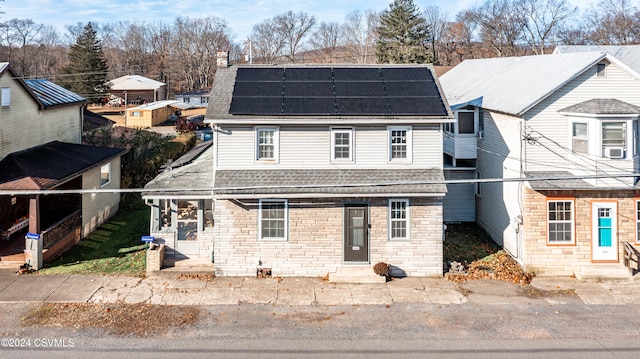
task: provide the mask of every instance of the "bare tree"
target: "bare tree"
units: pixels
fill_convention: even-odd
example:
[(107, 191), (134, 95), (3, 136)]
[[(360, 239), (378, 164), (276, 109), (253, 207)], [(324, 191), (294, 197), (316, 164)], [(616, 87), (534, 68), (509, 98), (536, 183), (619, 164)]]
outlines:
[(523, 25), (523, 36), (535, 54), (544, 54), (550, 40), (553, 40), (563, 23), (568, 19), (577, 14), (578, 8), (572, 5), (566, 0), (519, 0), (517, 3), (517, 9), (519, 10)]
[(322, 22), (311, 36), (309, 40), (310, 45), (314, 47), (322, 56), (324, 62), (330, 62), (334, 57), (335, 52), (338, 45), (338, 41), (340, 30), (340, 25), (335, 22)]
[(118, 45), (115, 47), (121, 51), (120, 59), (125, 61), (120, 66), (124, 68), (130, 74), (135, 74), (144, 75), (148, 73), (148, 57), (150, 50), (148, 46), (150, 42), (150, 35), (146, 23), (132, 23), (127, 21), (125, 22), (120, 22), (114, 25), (114, 42)]
[(296, 53), (303, 40), (314, 26), (316, 23), (315, 17), (309, 15), (305, 12), (294, 13), (293, 11), (289, 11), (275, 17), (278, 28), (285, 40), (285, 45), (286, 51), (285, 55), (291, 62), (295, 63), (295, 59)]
[(522, 30), (524, 25), (518, 11), (517, 6), (513, 0), (487, 0), (483, 5), (467, 10), (471, 20), (478, 24), (480, 32), (481, 39), (484, 44), (494, 50), (496, 56), (500, 57), (517, 55), (516, 43), (522, 38)]
[(627, 0), (601, 0), (595, 7), (593, 6), (588, 10), (585, 17), (590, 29), (592, 29), (590, 36), (590, 41), (596, 44), (602, 44), (606, 45), (611, 44), (634, 44), (640, 42), (640, 29), (638, 25), (640, 22), (640, 11)]
[(34, 23), (34, 21), (30, 19), (13, 19), (7, 22), (8, 30), (18, 46), (20, 47), (19, 58), (16, 60), (20, 63), (19, 67), (20, 71), (23, 76), (28, 76), (31, 72), (28, 68), (30, 64), (28, 63), (29, 58), (28, 53), (33, 47), (32, 46), (39, 35), (44, 25)]
[(60, 35), (54, 27), (50, 25), (46, 25), (41, 30), (36, 53), (35, 60), (36, 61), (35, 72), (31, 75), (38, 77), (59, 73), (66, 61), (67, 53), (67, 49), (61, 45)]
[(371, 63), (375, 63), (376, 59), (375, 54), (375, 46), (377, 39), (377, 28), (379, 25), (379, 16), (374, 10), (367, 10), (363, 12), (356, 10), (348, 14), (341, 28), (341, 42), (344, 46), (347, 56), (347, 60), (358, 64)]
[(438, 6), (433, 5), (426, 7), (423, 15), (430, 30), (429, 32), (430, 38), (429, 43), (431, 44), (434, 64), (439, 65), (444, 64), (443, 59), (441, 57), (441, 52), (445, 51), (445, 34), (448, 28), (448, 22), (447, 20), (448, 16), (447, 12), (442, 11)]
[(262, 21), (254, 26), (250, 38), (252, 50), (252, 55), (254, 58), (253, 62), (271, 63), (280, 57), (284, 48), (286, 40), (282, 32), (279, 31), (279, 27), (275, 18)]

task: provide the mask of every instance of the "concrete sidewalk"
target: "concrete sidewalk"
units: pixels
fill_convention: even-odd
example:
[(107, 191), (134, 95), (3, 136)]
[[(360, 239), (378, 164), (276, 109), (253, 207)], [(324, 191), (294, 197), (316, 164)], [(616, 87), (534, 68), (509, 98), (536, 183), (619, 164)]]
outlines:
[[(589, 305), (613, 305), (636, 304), (640, 294), (640, 284), (630, 280), (588, 281), (562, 277), (535, 277), (530, 287), (491, 280), (472, 281), (459, 285), (444, 278), (403, 278), (380, 284), (340, 284), (328, 283), (318, 278), (287, 278), (217, 277), (210, 280), (194, 279), (178, 279), (174, 276), (138, 278), (119, 276), (81, 275), (16, 275), (13, 270), (0, 270), (0, 303), (32, 302), (145, 303), (165, 305), (236, 305), (244, 303), (287, 305), (381, 305), (397, 303), (452, 304), (473, 303), (498, 304), (514, 304), (557, 303), (576, 301)], [(563, 290), (573, 290), (575, 296)]]

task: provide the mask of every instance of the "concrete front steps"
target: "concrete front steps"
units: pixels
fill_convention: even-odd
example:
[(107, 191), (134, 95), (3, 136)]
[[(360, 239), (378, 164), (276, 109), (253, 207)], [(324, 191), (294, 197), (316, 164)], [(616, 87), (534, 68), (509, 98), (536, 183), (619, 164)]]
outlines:
[(375, 274), (372, 267), (368, 266), (359, 266), (357, 267), (339, 267), (335, 273), (329, 273), (329, 283), (351, 283), (355, 284), (364, 283), (386, 283), (386, 277)]
[(621, 264), (604, 264), (594, 263), (587, 266), (581, 267), (580, 271), (576, 272), (575, 275), (577, 279), (628, 279), (632, 277), (631, 273), (628, 268)]
[(146, 272), (149, 275), (158, 277), (175, 276), (182, 274), (187, 275), (194, 275), (198, 274), (207, 275), (214, 275), (215, 266), (210, 260), (204, 259), (178, 258), (179, 259), (171, 258), (164, 258), (161, 270)]

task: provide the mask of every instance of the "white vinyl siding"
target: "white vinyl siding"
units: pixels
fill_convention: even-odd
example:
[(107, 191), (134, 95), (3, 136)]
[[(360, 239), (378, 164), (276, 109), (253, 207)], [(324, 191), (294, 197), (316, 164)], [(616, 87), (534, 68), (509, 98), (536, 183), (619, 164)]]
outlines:
[(288, 216), (288, 205), (286, 200), (260, 200), (259, 203), (258, 226), (259, 226), (258, 233), (259, 239), (264, 240), (287, 240)]
[[(332, 143), (331, 126), (278, 126), (278, 147), (277, 162), (257, 160), (256, 145), (257, 141), (254, 126), (225, 126), (214, 134), (216, 138), (216, 169), (257, 169), (272, 168), (285, 169), (324, 169), (335, 168), (336, 162), (331, 161)], [(403, 162), (388, 162), (388, 134), (386, 126), (352, 126), (353, 153), (351, 161), (340, 162), (340, 168), (405, 168), (409, 166), (415, 168), (442, 168), (442, 134), (437, 124), (412, 126), (412, 146), (413, 158), (411, 163)]]
[(408, 199), (389, 199), (389, 239), (392, 240), (410, 240), (410, 208)]

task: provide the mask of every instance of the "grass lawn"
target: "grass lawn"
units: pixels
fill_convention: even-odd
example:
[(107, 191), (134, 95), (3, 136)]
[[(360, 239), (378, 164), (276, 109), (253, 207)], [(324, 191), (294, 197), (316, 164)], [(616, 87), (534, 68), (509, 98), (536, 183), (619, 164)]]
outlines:
[(140, 242), (140, 237), (148, 233), (150, 212), (147, 206), (141, 203), (126, 209), (122, 209), (106, 223), (102, 225), (56, 260), (46, 264), (46, 268), (42, 269), (37, 273), (50, 274), (117, 274), (138, 276), (144, 274), (146, 261), (145, 244)]

